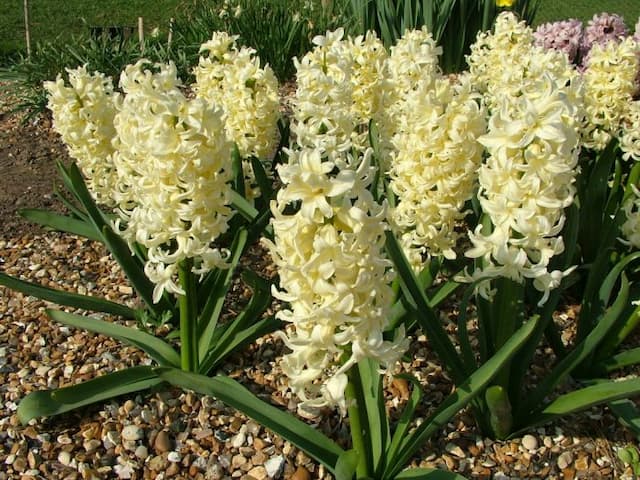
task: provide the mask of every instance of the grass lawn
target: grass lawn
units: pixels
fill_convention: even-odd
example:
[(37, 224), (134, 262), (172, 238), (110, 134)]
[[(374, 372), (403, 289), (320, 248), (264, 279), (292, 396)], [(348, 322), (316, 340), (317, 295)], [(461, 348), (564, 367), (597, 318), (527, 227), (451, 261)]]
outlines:
[[(30, 0), (31, 43), (52, 40), (58, 37), (68, 38), (74, 34), (86, 33), (89, 26), (137, 26), (137, 17), (142, 16), (145, 20), (145, 29), (149, 31), (156, 27), (165, 30), (171, 17), (177, 17), (187, 8), (194, 5), (194, 0)], [(595, 13), (606, 11), (623, 15), (631, 29), (640, 15), (640, 0), (543, 0), (536, 19), (537, 24), (549, 21), (574, 17), (587, 22)], [(25, 49), (23, 6), (23, 0), (0, 0), (0, 59), (9, 52)]]
[(640, 16), (640, 0), (541, 0), (541, 5), (538, 11), (535, 23), (537, 24), (560, 19), (576, 18), (585, 22), (591, 19), (593, 15), (602, 12), (617, 13), (623, 16), (628, 26), (633, 30), (636, 22)]
[[(59, 36), (67, 38), (75, 34), (87, 33), (90, 26), (137, 26), (137, 17), (142, 16), (145, 22), (145, 30), (150, 31), (156, 27), (166, 30), (170, 18), (178, 16), (187, 6), (194, 4), (192, 0), (29, 0), (30, 33), (32, 45), (40, 41), (52, 40)], [(23, 7), (23, 0), (0, 0), (0, 56), (17, 49), (25, 49), (25, 41)]]

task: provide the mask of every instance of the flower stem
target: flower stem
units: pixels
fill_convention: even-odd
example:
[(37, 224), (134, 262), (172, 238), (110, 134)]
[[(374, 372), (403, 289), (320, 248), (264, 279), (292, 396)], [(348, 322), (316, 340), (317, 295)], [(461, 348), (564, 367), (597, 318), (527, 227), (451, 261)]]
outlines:
[[(372, 476), (369, 471), (368, 450), (365, 441), (365, 432), (366, 424), (364, 423), (360, 413), (366, 413), (364, 400), (362, 397), (360, 376), (357, 367), (352, 367), (348, 374), (349, 380), (345, 392), (348, 408), (348, 413), (352, 442), (352, 448), (358, 453), (358, 464), (356, 470), (356, 479), (367, 478)], [(367, 421), (365, 416), (364, 422)]]
[(185, 293), (179, 296), (180, 324), (180, 333), (181, 347), (180, 351), (181, 359), (181, 368), (186, 371), (193, 372), (197, 372), (198, 366), (197, 317), (196, 296), (196, 291), (194, 277), (192, 271), (193, 261), (189, 258), (180, 262), (178, 270), (180, 284)]

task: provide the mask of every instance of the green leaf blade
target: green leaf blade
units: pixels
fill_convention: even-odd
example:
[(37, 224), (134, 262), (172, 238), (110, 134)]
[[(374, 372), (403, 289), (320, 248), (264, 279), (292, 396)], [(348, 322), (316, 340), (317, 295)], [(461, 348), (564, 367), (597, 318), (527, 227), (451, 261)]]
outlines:
[(20, 421), (24, 425), (34, 418), (53, 416), (95, 403), (122, 395), (148, 389), (163, 382), (153, 371), (153, 367), (139, 366), (107, 374), (79, 384), (59, 389), (33, 392), (24, 397), (20, 403), (17, 411)]
[(61, 305), (77, 308), (102, 312), (119, 316), (130, 319), (135, 318), (135, 311), (127, 306), (96, 297), (87, 296), (71, 292), (65, 292), (15, 278), (0, 272), (0, 285), (4, 286), (13, 290), (51, 302)]
[(44, 210), (38, 209), (23, 209), (18, 212), (22, 217), (44, 227), (54, 230), (69, 233), (83, 237), (89, 240), (103, 242), (100, 232), (96, 230), (92, 224), (74, 217), (58, 214)]
[(77, 328), (83, 329), (102, 334), (121, 341), (141, 349), (157, 362), (161, 365), (172, 366), (180, 366), (180, 357), (173, 348), (162, 340), (154, 336), (136, 329), (97, 319), (61, 311), (57, 310), (47, 310), (48, 315), (55, 321)]
[(236, 409), (283, 437), (325, 466), (334, 474), (339, 457), (345, 452), (337, 444), (318, 431), (292, 415), (277, 408), (261, 400), (248, 390), (233, 379), (224, 376), (208, 377), (201, 375), (170, 368), (157, 368), (155, 370), (160, 378), (176, 386), (214, 397)]

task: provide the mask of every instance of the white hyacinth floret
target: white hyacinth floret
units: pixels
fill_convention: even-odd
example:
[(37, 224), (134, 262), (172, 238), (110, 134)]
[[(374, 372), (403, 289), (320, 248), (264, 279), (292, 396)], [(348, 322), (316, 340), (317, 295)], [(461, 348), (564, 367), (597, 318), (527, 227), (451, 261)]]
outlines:
[[(467, 257), (481, 259), (481, 264), (473, 273), (470, 280), (478, 281), (479, 293), (486, 297), (491, 296), (490, 279), (503, 276), (519, 283), (531, 278), (535, 288), (543, 293), (540, 304), (546, 301), (551, 290), (558, 287), (562, 279), (569, 271), (549, 271), (550, 259), (565, 249), (560, 233), (565, 221), (564, 209), (574, 201), (581, 126), (584, 114), (581, 108), (582, 88), (580, 79), (565, 54), (534, 46), (530, 29), (517, 20), (513, 14), (500, 14), (496, 26), (495, 38), (490, 34), (479, 35), (480, 46), (472, 47), (471, 76), (480, 75), (482, 91), (490, 107), (488, 133), (478, 139), (486, 148), (488, 157), (480, 169), (478, 198), (483, 212), (492, 222), (488, 231), (482, 224), (469, 234), (473, 247), (466, 252)], [(488, 78), (489, 61), (503, 57), (511, 59), (496, 66), (496, 79)], [(493, 82), (510, 79), (511, 83), (501, 92)], [(515, 35), (508, 35), (511, 27)]]
[(119, 98), (115, 120), (117, 154), (113, 158), (119, 175), (118, 212), (123, 222), (117, 222), (125, 239), (145, 246), (148, 250), (148, 260), (145, 266), (145, 273), (156, 285), (153, 297), (157, 303), (164, 291), (183, 295), (183, 290), (176, 282), (178, 264), (187, 259), (194, 259), (193, 273), (200, 274), (216, 267), (224, 267), (228, 252), (217, 248), (213, 244), (214, 240), (226, 231), (231, 213), (231, 170), (229, 161), (232, 144), (225, 135), (222, 111), (211, 108), (204, 99), (190, 99), (184, 96), (174, 63), (153, 65), (142, 60), (125, 68), (120, 80), (123, 95)]
[(389, 123), (385, 116), (389, 85), (385, 76), (385, 63), (388, 55), (381, 41), (371, 31), (365, 36), (343, 39), (344, 33), (343, 28), (312, 39), (315, 47), (300, 60), (295, 59), (297, 88), (294, 100), (292, 130), (298, 144), (306, 148), (320, 149), (328, 158), (344, 159), (344, 154), (354, 149), (362, 153), (368, 146), (369, 121), (373, 120), (379, 125), (382, 147), (387, 148), (390, 135), (385, 133)]
[(87, 187), (97, 202), (104, 205), (113, 206), (112, 192), (115, 186), (116, 175), (111, 156), (114, 151), (111, 141), (115, 135), (113, 120), (115, 115), (114, 90), (111, 78), (97, 72), (90, 74), (85, 66), (74, 69), (67, 69), (69, 85), (65, 84), (62, 75), (58, 75), (55, 81), (44, 82), (44, 87), (48, 94), (48, 106), (53, 116), (53, 125), (67, 146), (69, 154), (77, 163), (86, 180)]
[(391, 218), (406, 255), (416, 271), (421, 270), (428, 259), (434, 256), (441, 256), (452, 259), (456, 256), (454, 249), (459, 235), (455, 230), (456, 225), (465, 217), (464, 204), (473, 196), (477, 181), (477, 172), (483, 159), (483, 149), (477, 138), (485, 132), (485, 111), (480, 104), (477, 93), (473, 92), (466, 76), (461, 76), (455, 84), (442, 75), (428, 74), (417, 79), (415, 88), (407, 92), (399, 107), (398, 130), (393, 140), (395, 151), (390, 169), (391, 187), (397, 198), (396, 205), (391, 211)]
[[(585, 91), (584, 100), (587, 119), (587, 124), (584, 134), (584, 145), (595, 150), (603, 150), (613, 138), (619, 137), (621, 130), (629, 130), (626, 120), (637, 89), (636, 81), (639, 69), (640, 45), (630, 36), (619, 42), (611, 41), (603, 45), (595, 44), (592, 48), (586, 61), (584, 76)], [(632, 129), (630, 135), (634, 134)]]
[[(371, 358), (390, 369), (408, 346), (401, 330), (393, 341), (383, 340), (383, 332), (387, 326), (392, 299), (390, 263), (383, 255), (386, 208), (375, 202), (367, 187), (372, 179), (371, 150), (366, 150), (362, 155), (337, 162), (322, 156), (319, 149), (304, 149), (289, 151), (289, 161), (278, 169), (283, 186), (272, 205), (274, 242), (266, 242), (279, 272), (280, 285), (273, 295), (290, 305), (276, 315), (290, 325), (282, 336), (291, 352), (282, 358), (282, 367), (289, 380), (289, 386), (302, 402), (299, 407), (306, 410), (327, 406), (338, 406), (344, 413), (346, 408), (345, 389), (348, 382), (347, 371), (361, 359)], [(287, 213), (291, 205), (299, 205), (295, 213)], [(350, 166), (341, 169), (338, 164)]]

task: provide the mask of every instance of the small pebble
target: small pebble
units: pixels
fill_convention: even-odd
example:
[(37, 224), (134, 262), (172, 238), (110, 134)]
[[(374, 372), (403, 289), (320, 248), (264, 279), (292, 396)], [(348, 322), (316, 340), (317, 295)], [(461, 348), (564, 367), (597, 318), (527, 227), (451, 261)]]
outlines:
[(285, 464), (285, 460), (283, 455), (276, 455), (271, 458), (264, 463), (264, 466), (268, 477), (273, 478), (280, 476)]
[(157, 453), (161, 453), (168, 452), (172, 447), (172, 442), (170, 436), (168, 432), (163, 430), (158, 433), (155, 439), (154, 444), (154, 448)]
[(145, 460), (148, 456), (148, 448), (143, 445), (139, 445), (136, 449), (134, 453), (136, 457), (142, 460)]
[(144, 431), (139, 427), (135, 425), (128, 425), (123, 428), (121, 435), (122, 439), (126, 441), (136, 441), (142, 439), (144, 436)]
[(538, 446), (538, 442), (535, 436), (534, 436), (530, 434), (527, 434), (523, 436), (521, 443), (524, 448), (530, 451), (534, 451), (537, 450)]
[(178, 463), (180, 462), (182, 458), (180, 454), (179, 453), (175, 451), (172, 451), (168, 453), (167, 460), (170, 462), (174, 463)]
[(563, 470), (569, 467), (573, 461), (573, 457), (571, 453), (572, 452), (566, 451), (559, 455), (559, 456), (557, 460), (557, 465), (559, 469)]
[(58, 455), (58, 460), (62, 465), (69, 466), (71, 462), (71, 456), (69, 452), (65, 451), (61, 451)]
[(303, 466), (299, 466), (290, 478), (290, 480), (310, 480), (311, 478), (309, 471), (304, 467)]

